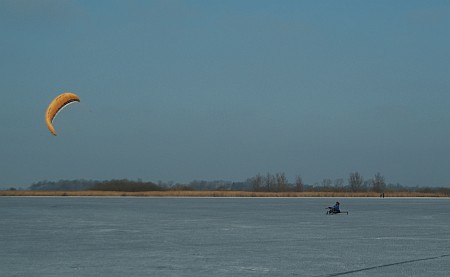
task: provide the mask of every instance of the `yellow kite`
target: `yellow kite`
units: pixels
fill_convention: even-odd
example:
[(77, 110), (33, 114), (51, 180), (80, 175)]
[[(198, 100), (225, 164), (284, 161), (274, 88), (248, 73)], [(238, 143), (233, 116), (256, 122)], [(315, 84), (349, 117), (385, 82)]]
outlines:
[(56, 97), (49, 105), (46, 112), (45, 117), (47, 126), (51, 133), (56, 136), (56, 132), (52, 124), (53, 120), (56, 116), (63, 108), (72, 103), (76, 102), (80, 102), (80, 99), (76, 94), (68, 92), (65, 92)]

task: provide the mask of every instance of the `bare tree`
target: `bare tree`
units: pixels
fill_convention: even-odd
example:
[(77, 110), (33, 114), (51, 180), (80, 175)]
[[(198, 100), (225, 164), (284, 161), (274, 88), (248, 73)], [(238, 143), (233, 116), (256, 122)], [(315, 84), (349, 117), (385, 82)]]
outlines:
[(386, 189), (386, 185), (384, 176), (383, 176), (379, 173), (377, 173), (372, 180), (372, 190), (376, 192), (381, 193)]
[(288, 181), (285, 175), (285, 173), (276, 173), (275, 177), (276, 181), (276, 187), (277, 191), (287, 191), (288, 185)]
[(264, 179), (266, 186), (266, 191), (270, 192), (275, 190), (275, 186), (276, 182), (275, 178), (272, 174), (268, 173), (267, 174), (265, 180)]
[(330, 190), (332, 186), (333, 182), (331, 179), (325, 178), (327, 179), (323, 179), (322, 182), (322, 187), (327, 190)]
[(304, 189), (304, 184), (302, 179), (299, 175), (298, 177), (297, 175), (295, 183), (295, 188), (297, 192), (302, 192)]
[(344, 179), (340, 178), (338, 178), (334, 180), (334, 184), (335, 190), (342, 191), (344, 190)]
[(249, 179), (248, 180), (248, 184), (249, 182), (252, 187), (252, 190), (255, 191), (261, 191), (263, 186), (264, 180), (263, 176), (261, 174), (257, 174), (257, 175)]
[(349, 180), (348, 180), (351, 191), (355, 192), (363, 190), (362, 189), (362, 188), (364, 181), (362, 176), (357, 172), (352, 172), (351, 174), (350, 172)]

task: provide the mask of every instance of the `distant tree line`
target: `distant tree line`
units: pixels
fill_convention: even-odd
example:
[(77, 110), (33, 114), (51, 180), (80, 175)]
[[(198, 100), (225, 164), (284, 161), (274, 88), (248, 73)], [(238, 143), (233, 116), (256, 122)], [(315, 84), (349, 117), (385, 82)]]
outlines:
[(151, 182), (132, 181), (125, 179), (121, 180), (113, 180), (100, 182), (93, 186), (90, 190), (107, 191), (121, 191), (132, 192), (153, 191), (162, 191), (167, 189)]
[(273, 192), (286, 192), (290, 191), (301, 192), (375, 192), (379, 193), (394, 192), (407, 192), (440, 193), (450, 195), (450, 188), (442, 187), (418, 187), (403, 186), (398, 183), (394, 184), (386, 182), (385, 178), (380, 172), (376, 173), (373, 177), (366, 179), (358, 172), (351, 172), (346, 180), (342, 178), (332, 179), (327, 178), (313, 184), (305, 184), (300, 176), (296, 177), (294, 182), (289, 182), (284, 173), (278, 173), (274, 174), (268, 173), (264, 175), (258, 174), (246, 180), (246, 187), (252, 191)]
[(80, 180), (60, 180), (55, 182), (51, 181), (42, 181), (35, 183), (30, 186), (30, 190), (58, 191), (76, 191), (87, 190), (110, 191), (124, 191), (128, 192), (149, 191), (157, 191), (167, 189), (150, 182), (142, 182), (141, 180), (135, 181), (125, 179), (115, 180), (102, 181), (86, 180), (82, 179)]
[(29, 188), (31, 190), (54, 191), (75, 191), (88, 190), (92, 188), (99, 183), (99, 181), (81, 179), (77, 180), (68, 180), (50, 181), (46, 180), (37, 182), (32, 184)]
[(322, 181), (311, 184), (305, 184), (300, 176), (296, 177), (294, 182), (290, 183), (284, 173), (274, 173), (258, 174), (241, 182), (221, 181), (213, 181), (195, 180), (186, 184), (160, 181), (156, 183), (139, 180), (135, 181), (126, 179), (100, 181), (80, 179), (76, 180), (42, 181), (32, 184), (28, 189), (33, 190), (74, 191), (88, 190), (136, 192), (146, 191), (181, 190), (225, 190), (244, 191), (267, 192), (358, 192), (375, 192), (379, 193), (392, 192), (420, 192), (441, 193), (450, 195), (450, 188), (440, 187), (410, 187), (397, 184), (387, 183), (384, 176), (380, 173), (376, 173), (373, 177), (366, 179), (358, 172), (351, 172), (346, 180), (342, 178), (332, 179), (323, 179)]

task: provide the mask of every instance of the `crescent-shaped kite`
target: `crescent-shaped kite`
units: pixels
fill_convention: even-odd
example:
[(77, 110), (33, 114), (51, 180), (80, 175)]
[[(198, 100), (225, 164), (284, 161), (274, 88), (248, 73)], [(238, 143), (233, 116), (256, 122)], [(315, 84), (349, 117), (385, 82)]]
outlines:
[(80, 98), (75, 94), (70, 92), (65, 92), (56, 97), (49, 105), (46, 111), (45, 117), (47, 126), (51, 133), (56, 136), (56, 132), (52, 124), (53, 120), (56, 116), (63, 108), (72, 103), (76, 102), (80, 102)]

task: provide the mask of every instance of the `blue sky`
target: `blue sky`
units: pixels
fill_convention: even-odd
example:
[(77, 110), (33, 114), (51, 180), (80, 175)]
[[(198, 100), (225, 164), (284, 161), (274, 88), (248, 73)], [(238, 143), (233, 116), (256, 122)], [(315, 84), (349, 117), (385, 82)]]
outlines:
[[(309, 184), (326, 179), (347, 178), (350, 172), (359, 171), (367, 180), (379, 171), (388, 182), (411, 186), (450, 186), (450, 111), (450, 3), (443, 1), (63, 1), (56, 0), (27, 1), (0, 0), (0, 30), (1, 38), (0, 89), (3, 106), (0, 112), (0, 187), (27, 186), (40, 180), (126, 178), (153, 181), (189, 182), (195, 179), (240, 181), (257, 174), (284, 172), (291, 182), (299, 175)], [(44, 113), (50, 101), (65, 90), (79, 94), (81, 102), (68, 107), (53, 121), (58, 135), (54, 138), (45, 126)]]

